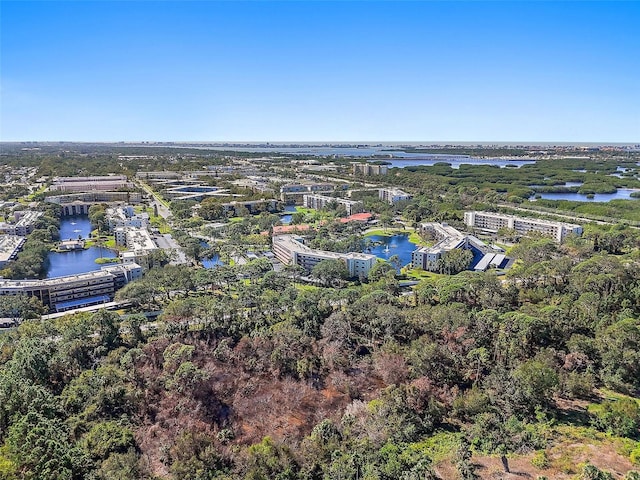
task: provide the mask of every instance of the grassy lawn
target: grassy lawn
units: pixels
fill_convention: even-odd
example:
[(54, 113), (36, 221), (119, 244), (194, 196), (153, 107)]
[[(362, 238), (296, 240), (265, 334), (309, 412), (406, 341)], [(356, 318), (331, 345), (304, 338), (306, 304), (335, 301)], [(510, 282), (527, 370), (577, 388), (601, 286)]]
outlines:
[(365, 237), (371, 236), (375, 236), (390, 237), (400, 233), (409, 234), (412, 232), (409, 230), (397, 228), (389, 228), (385, 229), (379, 228), (381, 229), (376, 229), (370, 230), (365, 233)]
[(297, 213), (301, 213), (308, 214), (316, 212), (316, 210), (300, 206), (296, 206), (296, 211)]
[(428, 242), (420, 236), (417, 232), (414, 232), (409, 235), (409, 241), (413, 243), (417, 246), (429, 246), (433, 243)]
[(119, 263), (120, 259), (116, 257), (117, 258), (106, 258), (102, 257), (104, 258), (99, 258), (94, 260), (95, 263), (100, 265), (105, 264), (112, 264)]
[(145, 190), (164, 206), (168, 208), (169, 208), (169, 202), (168, 202), (157, 192), (153, 190), (150, 186), (145, 183), (141, 181), (139, 181), (140, 184), (144, 190)]
[(427, 271), (417, 268), (406, 268), (406, 267), (402, 269), (402, 273), (406, 274), (408, 279), (418, 280), (431, 279), (437, 279), (445, 276), (445, 275)]

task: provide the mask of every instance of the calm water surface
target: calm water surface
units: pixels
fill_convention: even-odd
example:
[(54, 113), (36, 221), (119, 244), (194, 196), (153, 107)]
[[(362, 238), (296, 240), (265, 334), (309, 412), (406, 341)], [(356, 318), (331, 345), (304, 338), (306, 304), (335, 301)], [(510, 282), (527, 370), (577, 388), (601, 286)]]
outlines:
[(422, 153), (405, 152), (401, 150), (386, 150), (390, 147), (366, 147), (362, 148), (348, 147), (289, 147), (273, 146), (271, 147), (212, 147), (213, 150), (243, 151), (257, 153), (282, 153), (298, 155), (317, 156), (362, 157), (380, 156), (385, 158), (376, 159), (390, 162), (392, 167), (405, 168), (403, 167), (421, 165), (430, 166), (440, 162), (450, 163), (454, 169), (463, 164), (491, 165), (519, 167), (525, 164), (533, 164), (535, 160), (518, 160), (510, 161), (499, 158), (484, 159), (465, 155), (457, 155)]
[[(282, 215), (280, 218), (281, 223), (286, 225), (287, 224), (291, 223), (292, 219), (292, 214), (287, 214), (289, 215)], [(284, 209), (285, 212), (290, 212), (294, 213), (297, 211), (295, 205), (286, 205)]]
[(386, 159), (383, 161), (390, 163), (389, 167), (402, 168), (414, 166), (432, 166), (438, 163), (449, 163), (453, 169), (459, 169), (461, 165), (489, 165), (498, 166), (503, 169), (508, 166), (512, 168), (518, 168), (527, 164), (534, 164), (535, 161), (514, 160), (492, 159), (482, 159), (469, 157), (465, 158), (441, 157), (436, 159), (430, 158), (393, 159)]
[[(224, 265), (224, 262), (222, 262), (219, 255), (215, 254), (213, 257), (206, 259), (201, 259), (201, 263), (203, 267), (209, 269), (214, 268), (220, 265)], [(210, 247), (209, 243), (205, 241), (201, 241), (200, 244), (203, 248), (208, 248)]]
[[(49, 268), (47, 272), (47, 278), (84, 273), (92, 271), (100, 270), (102, 265), (95, 263), (95, 260), (101, 258), (113, 258), (117, 257), (117, 253), (107, 248), (91, 247), (85, 250), (72, 251), (63, 253), (51, 252), (48, 254), (49, 264)], [(89, 237), (92, 227), (87, 216), (75, 216), (71, 217), (63, 217), (60, 226), (60, 238), (64, 240), (72, 239), (76, 239), (80, 236), (85, 239)]]
[(400, 258), (402, 266), (404, 266), (411, 263), (412, 252), (417, 248), (415, 244), (409, 241), (409, 233), (405, 234), (400, 234), (388, 237), (376, 235), (365, 237), (373, 242), (380, 244), (366, 251), (366, 253), (370, 253), (384, 260), (388, 260), (391, 256), (396, 255)]
[(50, 265), (47, 274), (47, 278), (84, 273), (99, 270), (103, 265), (97, 264), (95, 260), (101, 258), (114, 258), (118, 255), (113, 251), (106, 248), (92, 247), (85, 250), (72, 251), (63, 253), (51, 252), (48, 255)]
[[(618, 189), (616, 193), (606, 194), (594, 194), (594, 198), (587, 198), (587, 195), (576, 193), (538, 193), (542, 199), (557, 200), (564, 200), (584, 202), (596, 202), (605, 203), (614, 200), (637, 200), (629, 195), (638, 190), (630, 189)], [(535, 198), (530, 199), (535, 201)]]
[(63, 217), (60, 226), (60, 236), (61, 240), (78, 239), (79, 235), (83, 238), (88, 238), (92, 230), (92, 226), (87, 215), (83, 215), (81, 216), (77, 216)]

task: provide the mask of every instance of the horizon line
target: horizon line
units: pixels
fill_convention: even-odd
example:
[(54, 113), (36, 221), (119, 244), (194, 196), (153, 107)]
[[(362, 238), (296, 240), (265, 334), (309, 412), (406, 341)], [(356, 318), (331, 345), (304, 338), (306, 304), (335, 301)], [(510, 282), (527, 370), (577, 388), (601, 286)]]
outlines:
[(456, 144), (493, 145), (497, 144), (508, 145), (554, 145), (558, 144), (567, 145), (640, 145), (640, 139), (635, 141), (581, 141), (559, 140), (442, 140), (330, 140), (0, 140), (0, 144), (32, 143), (87, 144), (193, 144), (216, 145), (270, 145), (279, 146), (296, 144), (297, 145), (364, 145), (368, 146), (383, 145), (406, 145), (410, 144), (425, 145), (449, 145)]

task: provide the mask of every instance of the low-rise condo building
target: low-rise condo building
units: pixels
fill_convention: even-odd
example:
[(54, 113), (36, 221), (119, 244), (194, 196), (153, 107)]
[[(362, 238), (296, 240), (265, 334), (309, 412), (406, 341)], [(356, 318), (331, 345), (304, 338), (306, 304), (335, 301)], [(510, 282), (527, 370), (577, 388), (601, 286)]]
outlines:
[(437, 271), (440, 267), (439, 260), (450, 251), (457, 249), (468, 249), (474, 252), (474, 261), (471, 266), (475, 271), (483, 271), (490, 267), (500, 268), (506, 261), (506, 257), (493, 249), (477, 238), (471, 235), (464, 234), (446, 223), (429, 222), (421, 224), (421, 232), (436, 239), (437, 243), (429, 247), (421, 247), (412, 252), (412, 267), (421, 268), (428, 271)]
[(61, 216), (87, 215), (91, 206), (98, 203), (122, 202), (131, 203), (139, 203), (142, 198), (141, 192), (123, 191), (91, 191), (93, 192), (76, 193), (46, 197), (46, 201), (57, 204), (61, 206)]
[(311, 248), (305, 245), (300, 237), (292, 235), (280, 235), (272, 237), (272, 250), (276, 257), (284, 264), (296, 264), (309, 271), (316, 265), (324, 260), (339, 260), (344, 262), (347, 268), (350, 277), (358, 277), (362, 276), (366, 277), (371, 269), (375, 264), (377, 260), (376, 256), (368, 254), (352, 252), (348, 253), (339, 253), (320, 250)]
[(526, 235), (532, 232), (537, 232), (543, 235), (551, 237), (557, 242), (562, 242), (569, 234), (581, 235), (583, 231), (582, 226), (574, 224), (516, 216), (491, 212), (475, 211), (470, 211), (464, 213), (464, 223), (468, 226), (489, 232), (494, 233), (503, 228), (513, 230), (522, 235)]
[(390, 204), (394, 204), (401, 201), (410, 200), (413, 196), (399, 189), (395, 188), (378, 188), (379, 199), (384, 201)]
[(150, 232), (146, 228), (128, 227), (117, 227), (113, 230), (116, 243), (118, 245), (127, 247), (127, 251), (120, 254), (120, 258), (126, 265), (131, 263), (141, 265), (148, 269), (151, 266), (148, 257), (151, 253), (159, 248)]
[(287, 203), (293, 202), (297, 204), (301, 204), (305, 195), (317, 193), (330, 193), (339, 190), (344, 190), (348, 189), (348, 184), (342, 184), (338, 186), (330, 183), (302, 183), (298, 184), (291, 184), (285, 185), (280, 188), (280, 200)]
[(33, 211), (20, 211), (15, 213), (15, 223), (8, 223), (4, 222), (0, 223), (0, 233), (25, 237), (32, 233), (35, 228), (38, 218), (43, 215), (43, 212)]
[(136, 264), (120, 265), (106, 266), (97, 271), (39, 280), (0, 280), (0, 295), (21, 295), (34, 296), (52, 311), (60, 312), (82, 307), (104, 303), (113, 300), (116, 291), (131, 281), (142, 277), (142, 268)]
[(307, 208), (322, 209), (333, 202), (345, 207), (347, 215), (351, 215), (362, 212), (364, 210), (364, 206), (363, 202), (339, 198), (316, 194), (303, 195), (303, 206)]
[(128, 227), (145, 228), (149, 226), (149, 215), (146, 213), (140, 213), (136, 214), (133, 207), (129, 205), (113, 208), (109, 208), (106, 210), (106, 214), (109, 230), (112, 231), (119, 227)]
[(7, 264), (9, 262), (16, 259), (18, 253), (24, 244), (26, 240), (24, 237), (15, 235), (0, 235), (0, 268), (4, 268)]

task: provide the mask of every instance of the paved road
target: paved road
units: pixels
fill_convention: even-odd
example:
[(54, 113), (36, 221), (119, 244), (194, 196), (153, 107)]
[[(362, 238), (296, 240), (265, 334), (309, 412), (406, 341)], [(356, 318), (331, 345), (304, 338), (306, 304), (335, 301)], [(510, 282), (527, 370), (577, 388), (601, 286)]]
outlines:
[(180, 246), (170, 234), (163, 234), (155, 237), (155, 241), (159, 248), (172, 250), (176, 253), (176, 257), (168, 263), (172, 265), (177, 265), (188, 264), (189, 262), (183, 250)]
[(137, 184), (150, 195), (154, 198), (150, 205), (152, 209), (155, 206), (157, 206), (158, 214), (165, 219), (169, 218), (172, 215), (170, 211), (161, 201), (159, 197), (149, 186), (142, 182), (138, 180)]

